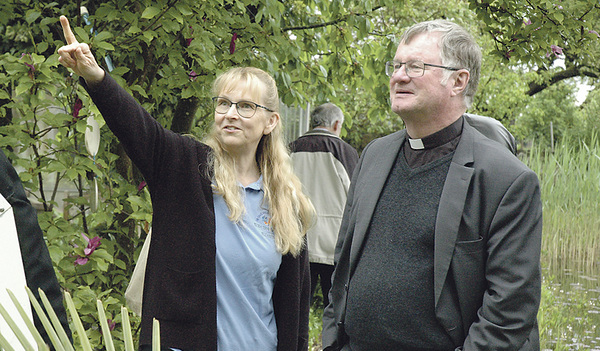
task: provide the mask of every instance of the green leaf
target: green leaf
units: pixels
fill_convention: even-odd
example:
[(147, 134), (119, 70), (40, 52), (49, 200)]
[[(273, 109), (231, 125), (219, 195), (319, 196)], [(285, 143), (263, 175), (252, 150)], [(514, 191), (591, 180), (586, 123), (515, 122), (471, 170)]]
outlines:
[(191, 16), (193, 15), (193, 11), (191, 10), (187, 4), (182, 4), (181, 2), (177, 2), (175, 5), (176, 8), (182, 15), (187, 16)]
[(70, 294), (65, 291), (64, 293), (65, 299), (67, 303), (67, 309), (70, 314), (72, 322), (75, 326), (75, 329), (79, 337), (80, 343), (81, 341), (81, 346), (84, 351), (92, 351), (92, 349), (89, 340), (86, 335), (86, 333), (80, 318), (78, 314), (77, 309), (74, 304)]
[(92, 254), (95, 258), (99, 258), (108, 262), (113, 262), (113, 256), (104, 249), (96, 249)]
[[(42, 289), (38, 289), (39, 296), (42, 301), (47, 314), (51, 321), (55, 331), (63, 345), (65, 350), (70, 351), (74, 351), (74, 349), (70, 342), (68, 337), (50, 302), (45, 293)], [(35, 299), (32, 299), (33, 294), (29, 291), (30, 299), (33, 303)], [(65, 294), (68, 295), (68, 292), (65, 291)], [(70, 301), (70, 294), (69, 296), (68, 296)], [(64, 297), (67, 298), (67, 296)]]
[(96, 46), (103, 49), (110, 51), (114, 51), (115, 49), (113, 45), (107, 42), (102, 41), (100, 42), (96, 42), (95, 45)]
[(81, 27), (72, 27), (72, 29), (76, 37), (79, 42), (89, 43), (90, 41), (88, 31)]
[[(55, 329), (45, 313), (43, 311), (42, 307), (39, 303), (36, 298), (28, 287), (26, 287), (27, 292), (31, 303), (34, 309), (49, 337), (53, 345), (57, 351), (65, 351), (65, 350)], [(42, 299), (43, 300), (42, 296), (40, 296)]]
[(564, 19), (564, 15), (560, 12), (554, 12), (553, 15), (556, 21), (559, 21), (557, 22), (562, 23)]
[(113, 38), (113, 34), (111, 32), (107, 31), (103, 31), (95, 35), (94, 40), (95, 41), (104, 41), (108, 39)]
[(162, 11), (158, 8), (152, 6), (148, 6), (143, 12), (141, 16), (141, 18), (148, 19), (154, 18), (157, 15)]
[(136, 34), (142, 31), (141, 30), (137, 25), (132, 25), (127, 29), (127, 33), (130, 34)]
[[(34, 349), (21, 329), (18, 328), (11, 315), (9, 315), (7, 310), (0, 304), (0, 315), (4, 320), (8, 324), (23, 347), (28, 351), (33, 351)], [(13, 293), (9, 291), (9, 295)], [(22, 306), (19, 306), (21, 309), (22, 310)], [(15, 299), (13, 302), (17, 300)]]
[(7, 291), (13, 303), (17, 309), (21, 318), (24, 322), (34, 338), (36, 342), (37, 348), (43, 350), (46, 344), (45, 343), (29, 316), (25, 311), (12, 291), (8, 290)]
[(105, 344), (107, 351), (115, 351), (114, 343), (111, 336), (111, 332), (109, 327), (103, 305), (101, 301), (97, 299), (97, 304), (98, 316), (101, 326), (103, 338), (105, 340)]
[(28, 10), (26, 13), (25, 19), (27, 22), (27, 23), (31, 24), (37, 20), (41, 15), (41, 12), (40, 12), (36, 10)]
[(321, 65), (319, 65), (319, 68), (321, 72), (322, 73), (324, 78), (327, 78), (328, 74), (327, 69)]
[(42, 42), (38, 44), (36, 48), (37, 48), (37, 52), (40, 53), (40, 54), (45, 52), (48, 48), (48, 43), (46, 42)]

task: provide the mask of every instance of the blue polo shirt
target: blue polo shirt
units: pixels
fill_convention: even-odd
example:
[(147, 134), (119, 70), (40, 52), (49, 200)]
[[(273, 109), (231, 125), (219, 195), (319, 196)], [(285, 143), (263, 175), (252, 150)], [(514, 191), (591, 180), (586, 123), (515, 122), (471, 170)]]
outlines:
[(268, 351), (277, 349), (277, 331), (272, 296), (277, 273), (283, 256), (277, 250), (270, 224), (270, 217), (267, 205), (263, 203), (262, 178), (246, 187), (240, 186), (246, 211), (241, 223), (237, 224), (230, 221), (228, 217), (229, 211), (221, 195), (213, 195), (216, 223), (216, 269), (217, 291), (217, 329), (218, 351), (255, 350)]

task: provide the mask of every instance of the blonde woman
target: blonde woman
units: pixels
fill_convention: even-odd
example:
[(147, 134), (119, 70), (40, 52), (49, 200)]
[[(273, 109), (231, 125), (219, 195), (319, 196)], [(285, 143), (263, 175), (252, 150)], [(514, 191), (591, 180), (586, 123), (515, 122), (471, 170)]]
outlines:
[(60, 16), (67, 44), (58, 50), (60, 62), (84, 79), (89, 93), (113, 132), (125, 146), (128, 154), (142, 172), (149, 186), (153, 207), (153, 233), (145, 275), (140, 342), (142, 351), (151, 345), (152, 318), (160, 320), (162, 346), (169, 350), (197, 351), (202, 350), (307, 350), (310, 281), (304, 239), (314, 211), (292, 170), (288, 154), (282, 140), (277, 88), (271, 76), (257, 68), (233, 68), (218, 77), (213, 86), (215, 115), (213, 131), (203, 143), (192, 138), (175, 134), (160, 125), (98, 65), (87, 44), (77, 42), (65, 17)]

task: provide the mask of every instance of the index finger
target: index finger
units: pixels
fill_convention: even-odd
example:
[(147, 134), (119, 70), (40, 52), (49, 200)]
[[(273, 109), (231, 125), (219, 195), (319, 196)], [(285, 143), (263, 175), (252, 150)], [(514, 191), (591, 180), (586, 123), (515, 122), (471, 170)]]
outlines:
[(75, 43), (78, 43), (70, 27), (68, 19), (65, 16), (61, 15), (60, 17), (60, 21), (66, 41), (68, 45)]

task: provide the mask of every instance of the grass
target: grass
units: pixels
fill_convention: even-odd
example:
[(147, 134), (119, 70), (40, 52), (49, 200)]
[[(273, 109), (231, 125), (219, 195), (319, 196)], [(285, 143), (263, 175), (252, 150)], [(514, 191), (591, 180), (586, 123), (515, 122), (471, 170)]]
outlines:
[(541, 304), (538, 315), (538, 320), (540, 331), (540, 342), (541, 350), (557, 350), (590, 349), (597, 350), (600, 343), (598, 336), (600, 317), (600, 305), (597, 292), (592, 289), (586, 289), (577, 284), (569, 284), (565, 281), (557, 278), (548, 273), (544, 278)]
[(543, 214), (542, 263), (545, 269), (541, 304), (538, 316), (541, 350), (561, 350), (586, 349), (592, 345), (598, 346), (598, 331), (596, 326), (600, 323), (600, 309), (597, 288), (583, 287), (580, 282), (568, 278), (585, 276), (592, 281), (599, 278), (598, 269), (600, 262), (600, 140), (597, 134), (587, 142), (568, 138), (561, 141), (553, 153), (541, 147), (533, 147), (524, 161), (537, 173), (540, 180)]
[(566, 262), (584, 267), (591, 267), (599, 263), (600, 247), (600, 139), (593, 138), (589, 145), (579, 141), (571, 140), (563, 140), (555, 149), (554, 153), (550, 152), (539, 147), (533, 147), (526, 159), (526, 163), (538, 174), (542, 193), (544, 224), (542, 248), (543, 259), (551, 267), (556, 267)]

